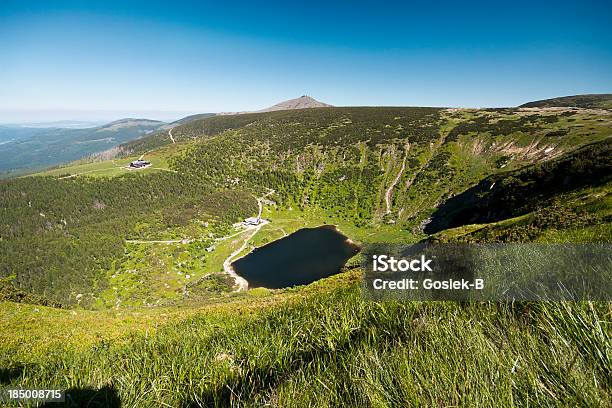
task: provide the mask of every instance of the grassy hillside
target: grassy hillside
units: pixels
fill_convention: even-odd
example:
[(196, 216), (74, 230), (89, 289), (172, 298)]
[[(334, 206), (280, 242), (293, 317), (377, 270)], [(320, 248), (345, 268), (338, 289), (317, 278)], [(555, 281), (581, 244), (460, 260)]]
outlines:
[(520, 106), (526, 108), (538, 108), (561, 107), (597, 108), (608, 109), (612, 109), (612, 94), (583, 94), (585, 95), (580, 95), (560, 97), (536, 101), (526, 103)]
[[(100, 406), (227, 406), (231, 404), (243, 406), (412, 406), (431, 405), (454, 406), (607, 406), (612, 402), (610, 368), (610, 309), (608, 304), (542, 304), (372, 303), (363, 301), (353, 274), (337, 276), (302, 289), (260, 297), (252, 295), (219, 304), (209, 305), (192, 312), (156, 310), (137, 314), (130, 312), (115, 316), (97, 311), (94, 331), (81, 325), (92, 320), (91, 312), (63, 312), (22, 305), (5, 304), (1, 312), (11, 323), (30, 315), (33, 332), (24, 339), (23, 324), (10, 323), (1, 333), (5, 382), (33, 387), (41, 384), (66, 389), (78, 405), (92, 400)], [(47, 321), (44, 332), (34, 322)]]
[[(325, 108), (204, 118), (173, 128), (174, 144), (165, 131), (121, 147), (135, 157), (141, 154), (167, 169), (120, 174), (100, 163), (78, 164), (31, 177), (0, 181), (0, 377), (3, 385), (68, 389), (75, 407), (89, 402), (101, 406), (444, 406), (612, 406), (612, 307), (607, 302), (537, 303), (369, 302), (361, 295), (358, 259), (351, 260), (343, 273), (300, 288), (235, 292), (233, 279), (222, 270), (225, 258), (244, 247), (241, 254), (304, 227), (335, 223), (345, 235), (359, 242), (416, 242), (422, 240), (467, 242), (609, 242), (612, 238), (610, 142), (612, 114), (590, 110), (562, 111), (507, 109), (468, 110), (423, 108)], [(258, 212), (258, 200), (269, 223), (251, 235), (232, 224)]]
[[(169, 169), (168, 158), (173, 155), (178, 154), (181, 150), (186, 148), (186, 143), (180, 144), (170, 144), (143, 154), (119, 157), (111, 159), (96, 158), (94, 159), (84, 159), (52, 167), (39, 172), (29, 174), (29, 176), (51, 176), (61, 178), (84, 176), (91, 177), (113, 177), (121, 175), (133, 173), (144, 174), (151, 172), (162, 171), (174, 171)], [(140, 169), (135, 171), (128, 168), (129, 163), (140, 158), (151, 162), (151, 166), (146, 168)]]

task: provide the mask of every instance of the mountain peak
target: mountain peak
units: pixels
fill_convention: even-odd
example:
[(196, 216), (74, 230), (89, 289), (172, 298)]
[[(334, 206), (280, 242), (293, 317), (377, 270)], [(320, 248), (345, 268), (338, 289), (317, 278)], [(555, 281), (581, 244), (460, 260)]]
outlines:
[(302, 95), (301, 97), (284, 101), (267, 108), (263, 109), (257, 112), (266, 112), (282, 110), (304, 109), (307, 108), (330, 107), (333, 106), (319, 101), (307, 95)]
[(301, 109), (312, 108), (332, 107), (334, 106), (319, 101), (307, 95), (303, 95), (297, 98), (284, 101), (263, 109), (255, 111), (227, 112), (222, 112), (217, 115), (231, 115), (253, 113), (260, 113), (276, 111)]

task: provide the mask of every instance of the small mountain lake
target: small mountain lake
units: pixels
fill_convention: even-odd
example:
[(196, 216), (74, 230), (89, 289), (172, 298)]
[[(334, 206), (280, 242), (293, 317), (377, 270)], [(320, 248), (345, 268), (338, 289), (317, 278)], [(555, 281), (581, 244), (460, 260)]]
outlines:
[(232, 266), (236, 273), (247, 280), (250, 288), (262, 287), (274, 289), (308, 284), (325, 277), (339, 273), (341, 269), (350, 258), (359, 252), (360, 248), (337, 230), (332, 224), (318, 227), (301, 229), (292, 234), (254, 250), (249, 254), (235, 261)]

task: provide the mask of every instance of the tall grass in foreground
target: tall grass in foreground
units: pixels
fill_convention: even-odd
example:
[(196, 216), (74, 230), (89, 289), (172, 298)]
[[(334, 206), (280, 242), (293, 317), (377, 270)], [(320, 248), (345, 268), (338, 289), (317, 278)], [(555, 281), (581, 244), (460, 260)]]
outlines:
[[(372, 406), (612, 406), (612, 347), (610, 325), (611, 311), (609, 303), (543, 303), (521, 304), (459, 303), (375, 303), (363, 301), (357, 285), (271, 308), (258, 314), (223, 320), (204, 314), (164, 328), (154, 335), (134, 337), (128, 344), (99, 343), (84, 353), (59, 350), (45, 360), (24, 367), (12, 383), (25, 387), (58, 387), (72, 390), (72, 396), (82, 404), (89, 401), (100, 406), (118, 404), (128, 407), (174, 406), (181, 407), (214, 406)], [(104, 390), (98, 394), (82, 392), (87, 389)]]

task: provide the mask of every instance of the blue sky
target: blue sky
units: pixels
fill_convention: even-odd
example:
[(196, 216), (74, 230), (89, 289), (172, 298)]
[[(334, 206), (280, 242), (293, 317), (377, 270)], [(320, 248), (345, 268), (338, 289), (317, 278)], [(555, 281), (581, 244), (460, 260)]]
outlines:
[(454, 106), (512, 106), (531, 100), (571, 94), (612, 92), (612, 7), (609, 1), (451, 2), (438, 1), (402, 2), (368, 1), (249, 2), (119, 1), (4, 1), (0, 2), (0, 121), (79, 120), (103, 120), (135, 115), (168, 120), (188, 113), (253, 110), (305, 94), (335, 105)]

